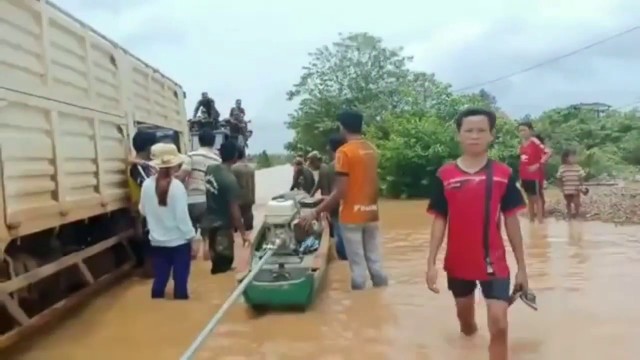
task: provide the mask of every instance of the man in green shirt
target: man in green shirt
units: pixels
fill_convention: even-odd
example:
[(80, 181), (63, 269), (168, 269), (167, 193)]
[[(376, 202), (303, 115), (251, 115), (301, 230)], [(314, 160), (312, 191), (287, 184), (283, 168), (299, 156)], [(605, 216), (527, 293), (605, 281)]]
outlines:
[(207, 205), (201, 226), (207, 233), (212, 265), (211, 274), (223, 273), (231, 270), (234, 260), (234, 237), (233, 232), (236, 228), (243, 240), (243, 245), (247, 245), (250, 241), (249, 235), (245, 230), (240, 211), (241, 195), (240, 187), (231, 169), (232, 165), (236, 162), (239, 148), (237, 142), (227, 141), (221, 145), (219, 152), (222, 164), (208, 166), (205, 175), (206, 199)]
[(303, 190), (310, 195), (315, 185), (315, 180), (312, 172), (304, 163), (302, 159), (296, 158), (294, 161), (294, 174), (292, 184), (289, 191), (298, 190)]
[(231, 169), (238, 183), (241, 193), (240, 210), (245, 230), (249, 232), (253, 230), (254, 217), (252, 208), (255, 203), (255, 167), (246, 162), (246, 153), (243, 147), (239, 147), (238, 162), (231, 167)]
[[(324, 175), (320, 173), (319, 183), (324, 182), (329, 189), (327, 195), (322, 191), (322, 196), (328, 196), (333, 190), (335, 178), (335, 154), (340, 147), (346, 143), (346, 140), (342, 135), (336, 134), (329, 137), (328, 148), (332, 156), (332, 162), (326, 167)], [(339, 221), (339, 212), (340, 206), (336, 206), (330, 213), (330, 218), (331, 226), (336, 244), (336, 252), (340, 260), (347, 260), (346, 251), (342, 234), (342, 230)], [(324, 176), (325, 179), (321, 178)]]
[(318, 152), (315, 151), (308, 155), (308, 167), (314, 172), (318, 174), (315, 185), (310, 194), (313, 197), (319, 190), (322, 196), (329, 196), (332, 190), (332, 175), (330, 172), (330, 166), (322, 162), (322, 158)]

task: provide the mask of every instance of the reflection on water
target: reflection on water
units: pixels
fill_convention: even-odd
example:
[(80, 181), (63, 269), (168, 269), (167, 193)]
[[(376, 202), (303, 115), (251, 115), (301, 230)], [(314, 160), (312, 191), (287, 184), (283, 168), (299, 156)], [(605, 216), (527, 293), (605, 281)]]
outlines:
[[(385, 260), (391, 283), (388, 288), (354, 292), (349, 291), (348, 271), (345, 262), (331, 264), (328, 282), (317, 304), (307, 313), (251, 315), (242, 304), (235, 305), (199, 353), (198, 359), (320, 359), (386, 359), (485, 360), (488, 340), (484, 307), (478, 306), (479, 335), (470, 339), (459, 336), (451, 296), (445, 292), (434, 296), (423, 286), (430, 220), (425, 213), (425, 202), (405, 202), (387, 201), (382, 204), (383, 231), (385, 235)], [(638, 228), (614, 226), (596, 223), (579, 223), (551, 222), (530, 228), (528, 221), (522, 221), (531, 286), (537, 293), (541, 311), (535, 312), (518, 303), (510, 311), (510, 339), (513, 359), (551, 360), (560, 359), (636, 359), (640, 349), (638, 340), (640, 316), (636, 303), (640, 281)], [(231, 275), (214, 277), (208, 276), (206, 264), (200, 263), (193, 277), (193, 299), (188, 302), (152, 301), (148, 299), (148, 282), (131, 281), (95, 301), (72, 319), (37, 341), (32, 342), (19, 358), (30, 360), (115, 359), (177, 359), (231, 291), (234, 283)], [(442, 272), (439, 286), (446, 288)]]

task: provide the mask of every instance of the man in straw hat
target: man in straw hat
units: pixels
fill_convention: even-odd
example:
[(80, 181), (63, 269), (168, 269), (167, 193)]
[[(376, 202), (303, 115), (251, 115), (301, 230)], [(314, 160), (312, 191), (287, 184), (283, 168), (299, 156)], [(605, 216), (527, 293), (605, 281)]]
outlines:
[(231, 270), (234, 260), (234, 228), (239, 232), (243, 240), (243, 245), (247, 246), (250, 242), (249, 234), (245, 231), (240, 208), (242, 200), (240, 188), (236, 179), (230, 167), (237, 161), (239, 147), (236, 142), (228, 140), (221, 145), (219, 151), (222, 163), (218, 165), (210, 165), (206, 171), (205, 179), (207, 206), (201, 225), (207, 234), (212, 265), (211, 270), (212, 275), (226, 272)]
[(184, 161), (184, 157), (178, 151), (174, 144), (160, 143), (153, 146), (151, 150), (152, 163), (158, 168), (158, 173), (145, 181), (142, 187), (139, 210), (142, 215), (146, 217), (149, 228), (154, 279), (150, 296), (155, 299), (164, 297), (167, 284), (171, 274), (174, 282), (174, 299), (189, 299), (188, 284), (191, 262), (191, 242), (195, 236), (195, 231), (190, 220), (187, 201), (188, 197), (185, 187), (175, 176)]

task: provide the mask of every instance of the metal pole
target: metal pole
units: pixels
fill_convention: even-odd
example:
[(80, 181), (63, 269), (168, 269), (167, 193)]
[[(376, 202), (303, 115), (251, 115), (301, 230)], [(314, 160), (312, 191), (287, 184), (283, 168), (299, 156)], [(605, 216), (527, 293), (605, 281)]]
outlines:
[(253, 279), (258, 272), (275, 251), (275, 247), (270, 247), (259, 262), (254, 266), (250, 272), (237, 287), (202, 331), (188, 349), (179, 360), (191, 360), (202, 343), (214, 329), (227, 311)]

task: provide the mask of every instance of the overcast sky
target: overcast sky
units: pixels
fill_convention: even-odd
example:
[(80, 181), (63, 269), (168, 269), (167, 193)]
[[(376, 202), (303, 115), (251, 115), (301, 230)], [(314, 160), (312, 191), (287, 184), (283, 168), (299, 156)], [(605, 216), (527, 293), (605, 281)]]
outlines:
[[(295, 0), (54, 0), (61, 6), (115, 40), (183, 85), (188, 94), (187, 113), (191, 113), (201, 91), (208, 90), (222, 113), (226, 113), (236, 98), (242, 98), (255, 132), (251, 145), (252, 152), (261, 150), (280, 151), (284, 143), (292, 137), (283, 124), (293, 106), (285, 100), (285, 93), (298, 78), (310, 52), (317, 47), (335, 41), (338, 32), (367, 31), (386, 40), (389, 45), (405, 47), (406, 54), (415, 56), (413, 68), (436, 73), (438, 79), (451, 83), (457, 88), (492, 79), (575, 49), (636, 25), (640, 11), (640, 0), (486, 0), (482, 1), (464, 0), (433, 1), (415, 0), (325, 0), (321, 1)], [(605, 102), (617, 107), (640, 99), (640, 30), (546, 67), (484, 87), (497, 97), (500, 105), (511, 115), (537, 114), (547, 108), (581, 102)]]

